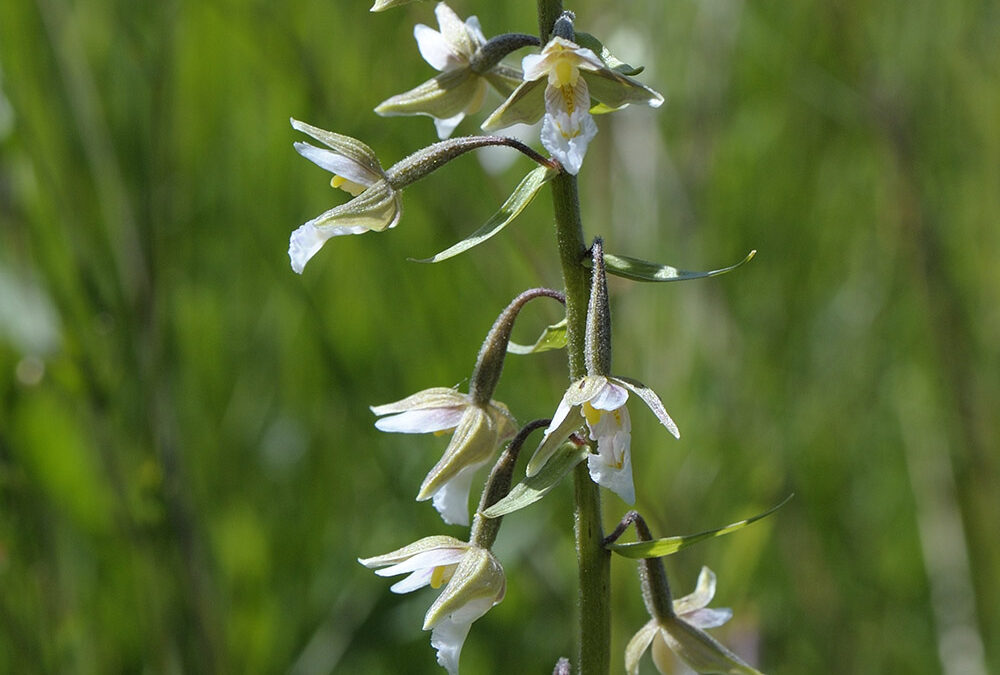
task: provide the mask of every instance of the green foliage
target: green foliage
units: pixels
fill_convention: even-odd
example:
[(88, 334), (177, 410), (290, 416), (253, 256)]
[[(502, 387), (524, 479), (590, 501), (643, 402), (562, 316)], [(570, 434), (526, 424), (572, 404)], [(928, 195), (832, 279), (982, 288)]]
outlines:
[[(366, 406), (465, 377), (492, 319), (526, 282), (559, 286), (538, 248), (552, 247), (549, 212), (529, 205), (505, 234), (442, 266), (407, 265), (406, 258), (447, 247), (485, 220), (531, 166), (526, 158), (500, 174), (483, 174), (472, 155), (407, 189), (404, 220), (394, 231), (332, 241), (299, 278), (285, 256), (289, 232), (339, 199), (293, 151), (289, 115), (366, 140), (387, 165), (436, 139), (427, 119), (379, 119), (370, 108), (434, 74), (416, 55), (412, 23), (433, 23), (431, 2), (370, 15), (367, 2), (0, 1), (0, 501), (0, 672), (440, 672), (425, 636), (414, 634), (429, 596), (396, 601), (355, 559), (404, 545), (400, 531), (452, 534), (429, 505), (413, 505), (419, 481), (440, 454), (439, 440), (376, 433)], [(990, 3), (921, 1), (759, 3), (643, 2), (574, 5), (590, 29), (631, 26), (600, 38), (668, 99), (658, 112), (604, 118), (580, 176), (587, 233), (604, 235), (608, 249), (697, 265), (758, 249), (759, 259), (734, 274), (676, 287), (621, 281), (614, 285), (615, 372), (636, 373), (660, 394), (685, 436), (632, 447), (639, 506), (656, 534), (697, 530), (794, 491), (798, 497), (775, 518), (667, 561), (671, 579), (684, 589), (706, 562), (726, 581), (718, 602), (742, 618), (731, 634), (759, 641), (760, 669), (772, 675), (829, 671), (940, 673), (936, 644), (945, 626), (982, 639), (988, 672), (1000, 672), (1000, 543), (995, 532), (1000, 410), (1000, 227), (1000, 20)], [(462, 658), (470, 673), (530, 670), (571, 652), (562, 628), (573, 611), (569, 519), (533, 524), (531, 509), (507, 516), (497, 547), (509, 575), (508, 597), (475, 627)], [(549, 415), (563, 393), (561, 353), (509, 361), (496, 398), (517, 382), (520, 420)], [(615, 654), (645, 619), (632, 569), (613, 568)], [(534, 3), (483, 3), (473, 9), (486, 28), (535, 31)], [(529, 336), (563, 318), (553, 308), (525, 313)], [(936, 615), (931, 600), (945, 589), (965, 613)], [(635, 438), (660, 438), (653, 416), (636, 414)], [(12, 297), (32, 298), (17, 329), (10, 326)], [(615, 522), (626, 507), (609, 495), (604, 512)], [(545, 500), (568, 500), (568, 487), (557, 487)]]

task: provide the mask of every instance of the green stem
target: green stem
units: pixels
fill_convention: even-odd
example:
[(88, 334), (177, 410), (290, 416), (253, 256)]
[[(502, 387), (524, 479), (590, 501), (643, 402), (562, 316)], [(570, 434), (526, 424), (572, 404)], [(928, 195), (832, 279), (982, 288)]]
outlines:
[[(610, 668), (610, 553), (603, 545), (601, 504), (598, 486), (592, 481), (585, 463), (574, 468), (574, 492), (575, 504), (574, 521), (579, 580), (579, 628), (576, 667), (579, 675), (607, 675)], [(588, 250), (584, 242), (576, 177), (563, 172), (551, 181), (557, 241), (565, 289), (567, 320), (567, 349), (570, 378), (574, 381), (586, 375), (585, 354), (585, 329), (590, 290), (589, 272), (581, 263)], [(546, 43), (563, 9), (561, 0), (537, 0), (540, 35), (542, 43)]]
[[(575, 514), (574, 518), (579, 580), (579, 634), (577, 668), (580, 675), (607, 675), (610, 666), (610, 554), (603, 546), (602, 518), (599, 488), (591, 479), (586, 464), (579, 464), (574, 471)], [(583, 238), (576, 177), (563, 173), (553, 179), (552, 184), (557, 240), (566, 294), (567, 328), (567, 347), (570, 375), (572, 381), (586, 375), (584, 350), (586, 316), (590, 288), (589, 271), (581, 264), (587, 250)]]

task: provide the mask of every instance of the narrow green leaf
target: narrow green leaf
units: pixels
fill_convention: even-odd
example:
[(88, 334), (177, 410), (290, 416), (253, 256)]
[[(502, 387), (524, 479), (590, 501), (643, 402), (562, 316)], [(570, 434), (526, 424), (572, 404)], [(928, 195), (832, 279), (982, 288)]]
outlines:
[(504, 227), (520, 214), (531, 202), (544, 184), (553, 178), (558, 172), (543, 166), (539, 166), (529, 172), (497, 212), (481, 228), (465, 239), (430, 258), (422, 259), (410, 259), (416, 262), (429, 263), (439, 262), (457, 255), (485, 241), (501, 231)]
[(575, 34), (577, 44), (594, 52), (604, 61), (608, 68), (627, 76), (634, 76), (639, 74), (644, 70), (644, 66), (632, 66), (622, 61), (613, 55), (603, 44), (600, 40), (593, 35), (585, 32), (577, 31)]
[(567, 320), (564, 318), (563, 320), (546, 328), (533, 345), (523, 345), (512, 342), (508, 343), (508, 353), (521, 355), (542, 352), (550, 350), (559, 349), (565, 347), (567, 343)]
[(762, 513), (747, 519), (739, 521), (724, 527), (692, 535), (663, 538), (650, 541), (611, 545), (609, 548), (616, 553), (630, 559), (652, 558), (670, 555), (699, 542), (712, 538), (722, 536), (739, 530), (770, 515), (785, 505), (795, 495), (793, 494), (785, 498), (781, 503)]
[(553, 456), (537, 474), (523, 481), (512, 488), (508, 495), (484, 511), (483, 515), (488, 518), (496, 518), (521, 509), (541, 499), (570, 472), (573, 468), (589, 455), (589, 446), (580, 447), (571, 442), (562, 445)]
[[(605, 253), (606, 272), (622, 277), (638, 281), (661, 282), (680, 281), (717, 276), (731, 271), (749, 262), (756, 255), (756, 250), (751, 250), (744, 259), (733, 265), (723, 268), (709, 271), (695, 272), (680, 270), (674, 267), (623, 256), (619, 256)], [(591, 263), (588, 258), (583, 263), (590, 268)]]

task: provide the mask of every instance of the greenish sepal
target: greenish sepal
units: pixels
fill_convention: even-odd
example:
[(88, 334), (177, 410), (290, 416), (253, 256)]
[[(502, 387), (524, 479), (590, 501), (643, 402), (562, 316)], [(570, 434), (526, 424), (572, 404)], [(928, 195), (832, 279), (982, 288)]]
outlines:
[(336, 153), (366, 168), (374, 175), (382, 175), (384, 172), (373, 150), (363, 142), (354, 138), (319, 128), (293, 118), (290, 121), (293, 128), (326, 145)]
[(562, 445), (553, 456), (537, 474), (526, 479), (512, 488), (507, 496), (481, 513), (488, 518), (497, 518), (521, 509), (540, 500), (578, 464), (589, 455), (589, 447), (570, 442)]
[(724, 527), (691, 535), (670, 537), (631, 543), (610, 545), (608, 548), (621, 556), (632, 559), (655, 558), (670, 555), (702, 541), (731, 533), (741, 529), (772, 514), (785, 505), (795, 494), (791, 494), (778, 504), (770, 509), (753, 517), (733, 523)]
[(472, 545), (458, 564), (451, 580), (426, 613), (423, 629), (430, 630), (443, 619), (473, 601), (483, 598), (490, 598), (493, 604), (499, 603), (505, 595), (506, 585), (504, 573), (500, 564), (489, 551)]
[(409, 4), (416, 1), (423, 1), (421, 0), (376, 0), (372, 7), (370, 9), (371, 12), (377, 12), (384, 11), (391, 8)]
[(602, 61), (606, 64), (608, 68), (626, 76), (634, 76), (639, 74), (646, 68), (643, 66), (633, 66), (615, 57), (597, 37), (589, 33), (577, 31), (575, 34), (575, 42), (582, 47), (588, 48), (600, 57)]
[(547, 326), (533, 345), (523, 345), (512, 342), (508, 343), (507, 353), (522, 355), (542, 352), (551, 350), (564, 348), (567, 343), (567, 321), (564, 317), (563, 321)]
[(591, 96), (612, 109), (617, 109), (631, 103), (643, 103), (655, 108), (660, 106), (664, 101), (662, 94), (614, 70), (581, 70), (581, 74), (586, 80)]
[(520, 70), (503, 64), (499, 64), (487, 72), (482, 75), (489, 83), (496, 90), (505, 97), (510, 95), (523, 81), (523, 75)]
[(498, 233), (521, 213), (531, 202), (540, 190), (543, 185), (557, 175), (556, 171), (543, 166), (539, 166), (529, 172), (500, 208), (483, 226), (468, 237), (445, 250), (429, 258), (421, 259), (409, 259), (415, 262), (428, 263), (439, 262), (455, 256), (489, 239)]
[(381, 103), (374, 109), (376, 113), (382, 116), (411, 115), (422, 114), (445, 120), (462, 112), (470, 112), (469, 107), (477, 107), (485, 90), (485, 81), (469, 68), (461, 68), (444, 72), (408, 91), (394, 96)]
[(482, 124), (482, 129), (486, 131), (492, 131), (504, 128), (518, 123), (533, 124), (539, 121), (545, 112), (545, 103), (543, 93), (547, 80), (541, 77), (537, 80), (522, 82), (513, 92)]
[[(681, 281), (718, 276), (734, 270), (750, 261), (756, 255), (756, 250), (752, 250), (745, 258), (733, 265), (719, 269), (707, 271), (686, 271), (667, 265), (645, 261), (640, 259), (606, 253), (604, 257), (606, 271), (611, 274), (637, 281), (654, 282), (664, 282)], [(589, 267), (592, 262), (587, 258), (582, 264)]]

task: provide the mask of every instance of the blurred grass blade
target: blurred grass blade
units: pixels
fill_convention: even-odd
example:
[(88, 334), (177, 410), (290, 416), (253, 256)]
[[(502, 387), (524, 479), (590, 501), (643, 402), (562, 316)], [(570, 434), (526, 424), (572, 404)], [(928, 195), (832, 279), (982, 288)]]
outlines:
[[(756, 250), (751, 250), (744, 259), (733, 265), (719, 269), (700, 272), (696, 272), (680, 270), (674, 267), (623, 256), (619, 256), (605, 253), (606, 272), (622, 277), (638, 281), (661, 282), (680, 281), (717, 276), (731, 271), (750, 261), (756, 255)], [(589, 259), (583, 262), (588, 268), (590, 264)]]
[(521, 509), (540, 500), (578, 464), (586, 458), (589, 453), (589, 446), (580, 447), (571, 442), (562, 445), (537, 474), (526, 479), (512, 488), (508, 495), (484, 511), (483, 515), (489, 518), (499, 517)]
[(720, 528), (686, 536), (679, 536), (663, 538), (650, 541), (611, 545), (609, 548), (614, 552), (627, 558), (635, 559), (661, 557), (670, 555), (702, 541), (732, 533), (770, 515), (785, 505), (795, 494), (791, 494), (778, 504), (765, 512), (744, 520)]
[(556, 324), (548, 325), (533, 345), (523, 345), (512, 342), (508, 343), (508, 353), (517, 354), (521, 355), (542, 352), (556, 349), (560, 349), (566, 346), (567, 342), (567, 322), (565, 318)]
[(439, 262), (455, 256), (489, 239), (499, 232), (522, 212), (534, 198), (543, 185), (555, 176), (556, 172), (543, 166), (539, 166), (527, 174), (501, 207), (481, 228), (465, 239), (430, 258), (422, 259), (410, 259), (415, 262), (430, 263)]

